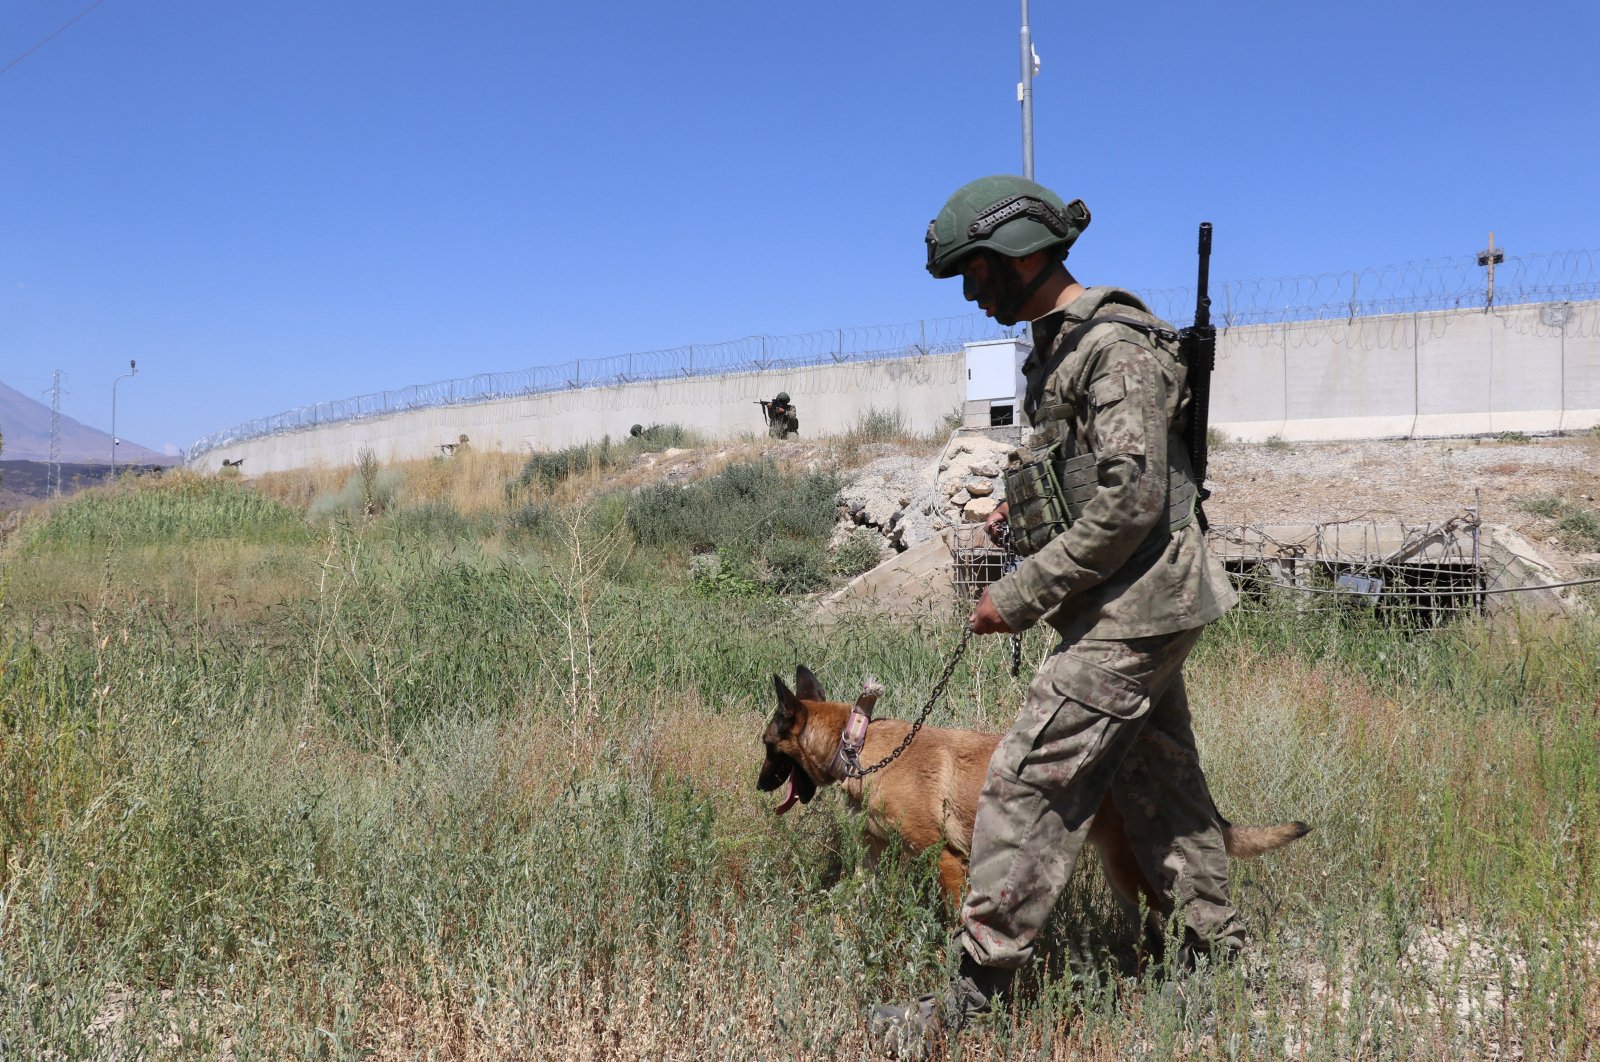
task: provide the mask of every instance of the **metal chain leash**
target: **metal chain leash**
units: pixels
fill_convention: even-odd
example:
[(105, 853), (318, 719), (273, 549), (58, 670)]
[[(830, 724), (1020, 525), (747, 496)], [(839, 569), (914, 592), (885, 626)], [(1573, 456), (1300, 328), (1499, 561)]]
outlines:
[[(996, 526), (996, 540), (1004, 551), (1003, 573), (1008, 575), (1016, 571), (1020, 564), (1020, 556), (1015, 550), (1008, 522), (1002, 522)], [(1023, 644), (1023, 635), (1019, 632), (1010, 636), (1011, 657), (1009, 671), (1012, 677), (1018, 676), (1020, 672)]]
[(845, 777), (861, 779), (886, 767), (897, 759), (909, 746), (925, 723), (932, 709), (942, 696), (957, 664), (962, 657), (972, 636), (971, 628), (964, 628), (961, 639), (910, 732), (886, 758), (870, 767), (862, 768), (854, 754), (849, 754)]

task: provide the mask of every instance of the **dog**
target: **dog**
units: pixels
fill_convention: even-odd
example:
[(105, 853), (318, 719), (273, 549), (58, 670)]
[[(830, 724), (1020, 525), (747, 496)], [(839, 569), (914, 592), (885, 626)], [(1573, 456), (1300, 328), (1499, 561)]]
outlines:
[[(758, 791), (772, 792), (784, 786), (784, 795), (773, 811), (781, 816), (797, 803), (808, 803), (822, 786), (839, 783), (854, 810), (866, 809), (865, 824), (869, 863), (874, 862), (895, 839), (915, 854), (939, 846), (938, 881), (946, 900), (958, 910), (966, 886), (973, 826), (981, 790), (1000, 735), (924, 726), (902, 754), (867, 780), (849, 776), (839, 749), (851, 723), (852, 705), (829, 701), (809, 668), (799, 666), (793, 692), (774, 674), (778, 705), (762, 736), (766, 755), (757, 780)], [(1149, 912), (1163, 911), (1166, 901), (1159, 889), (1146, 878), (1125, 835), (1123, 819), (1108, 792), (1094, 817), (1086, 840), (1097, 849), (1112, 891), (1129, 910), (1136, 910), (1142, 895)], [(1234, 858), (1253, 858), (1305, 836), (1311, 828), (1299, 821), (1264, 827), (1240, 827), (1221, 820), (1226, 850)], [(911, 723), (891, 719), (873, 720), (870, 726), (854, 723), (861, 761), (870, 765), (889, 755), (910, 733)], [(856, 703), (868, 719), (877, 695), (870, 687)]]

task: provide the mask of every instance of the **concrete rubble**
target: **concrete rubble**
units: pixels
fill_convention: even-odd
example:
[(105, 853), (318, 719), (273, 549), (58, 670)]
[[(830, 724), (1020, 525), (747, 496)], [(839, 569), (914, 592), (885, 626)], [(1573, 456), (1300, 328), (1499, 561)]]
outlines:
[(981, 522), (1005, 499), (1002, 471), (1016, 442), (1001, 432), (998, 439), (985, 433), (962, 431), (954, 433), (936, 462), (900, 456), (881, 458), (861, 468), (841, 492), (841, 517), (830, 545), (835, 547), (855, 528), (871, 529), (882, 536), (888, 551), (905, 552), (929, 542), (945, 529), (966, 522)]
[[(1483, 524), (1469, 514), (1434, 524), (1363, 521), (1212, 528), (1212, 546), (1241, 585), (1311, 586), (1317, 579), (1350, 572), (1398, 585), (1423, 586), (1432, 609), (1462, 606), (1494, 611), (1510, 607), (1550, 612), (1585, 610), (1582, 596), (1557, 585), (1564, 579), (1527, 539), (1506, 526)], [(909, 618), (956, 608), (952, 555), (961, 546), (963, 558), (989, 545), (977, 526), (1005, 499), (1002, 470), (1017, 442), (998, 433), (955, 432), (934, 464), (907, 457), (887, 457), (863, 467), (841, 494), (841, 515), (832, 544), (836, 547), (850, 535), (869, 532), (881, 538), (881, 563), (824, 600), (819, 615), (825, 621), (856, 609)], [(1320, 567), (1321, 576), (1306, 574)]]

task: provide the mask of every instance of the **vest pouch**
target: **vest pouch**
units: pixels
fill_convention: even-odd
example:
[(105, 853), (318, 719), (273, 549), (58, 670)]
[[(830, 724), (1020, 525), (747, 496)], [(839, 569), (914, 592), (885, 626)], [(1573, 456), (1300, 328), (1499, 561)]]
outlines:
[(1097, 488), (1096, 461), (1093, 453), (1062, 461), (1060, 442), (1045, 449), (1033, 460), (1008, 467), (1004, 474), (1009, 526), (1013, 548), (1021, 556), (1033, 555), (1069, 527)]

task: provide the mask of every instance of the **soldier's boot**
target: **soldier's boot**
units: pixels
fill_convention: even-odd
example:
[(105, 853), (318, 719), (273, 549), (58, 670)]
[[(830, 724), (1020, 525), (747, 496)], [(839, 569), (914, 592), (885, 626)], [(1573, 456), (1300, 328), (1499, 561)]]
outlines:
[(943, 995), (925, 995), (907, 1006), (881, 1005), (874, 1009), (869, 1019), (868, 1042), (890, 1058), (922, 1060), (940, 1056), (948, 1036), (960, 1031), (973, 1020), (992, 1011), (1000, 994), (1009, 989), (1015, 970), (983, 966), (964, 954), (957, 972)]
[(1208, 940), (1186, 928), (1171, 978), (1162, 986), (1161, 996), (1183, 1019), (1203, 1021), (1213, 1016), (1214, 1006), (1215, 979), (1220, 972), (1240, 961), (1245, 950), (1242, 936), (1230, 935)]

